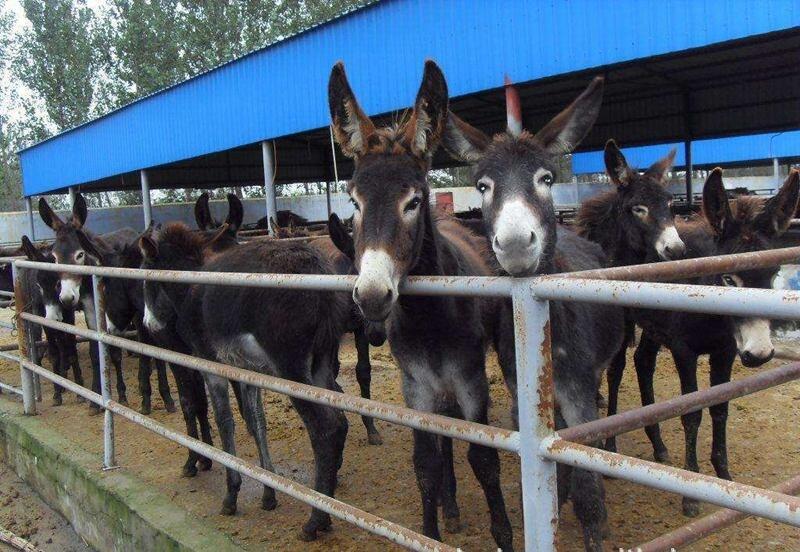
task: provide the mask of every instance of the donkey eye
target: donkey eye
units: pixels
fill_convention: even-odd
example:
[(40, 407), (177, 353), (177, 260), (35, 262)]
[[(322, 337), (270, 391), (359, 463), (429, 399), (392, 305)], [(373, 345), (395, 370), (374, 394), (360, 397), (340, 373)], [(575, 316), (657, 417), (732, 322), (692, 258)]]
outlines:
[(77, 253), (76, 251), (75, 257), (76, 261), (80, 261), (84, 259), (85, 255), (84, 251), (78, 251)]
[(726, 274), (722, 276), (722, 280), (725, 286), (732, 287), (739, 287), (739, 283), (735, 277), (729, 274)]
[(482, 194), (486, 192), (488, 190), (488, 186), (484, 183), (482, 182), (478, 182), (476, 186), (477, 190)]
[(483, 196), (487, 191), (491, 191), (491, 186), (493, 182), (490, 178), (486, 177), (482, 177), (476, 184), (476, 188)]
[(421, 203), (421, 199), (418, 197), (413, 197), (404, 208), (404, 212), (409, 212), (419, 207)]
[(551, 185), (555, 182), (554, 181), (553, 175), (548, 173), (548, 174), (543, 175), (540, 180), (542, 183), (548, 186), (553, 186)]
[(357, 201), (353, 198), (351, 196), (350, 201), (354, 207), (355, 210), (360, 212), (361, 210), (360, 206)]
[(647, 207), (640, 205), (636, 205), (632, 207), (632, 212), (636, 215), (640, 217), (644, 217), (648, 215), (649, 211)]

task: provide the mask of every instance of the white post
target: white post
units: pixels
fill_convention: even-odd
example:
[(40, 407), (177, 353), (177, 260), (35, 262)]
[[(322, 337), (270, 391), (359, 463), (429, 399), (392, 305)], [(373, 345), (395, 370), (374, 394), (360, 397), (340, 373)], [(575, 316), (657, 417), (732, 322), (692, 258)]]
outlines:
[(524, 525), (525, 550), (531, 552), (554, 552), (556, 548), (556, 533), (558, 520), (556, 466), (554, 462), (544, 459), (539, 453), (542, 440), (554, 434), (554, 414), (553, 373), (551, 355), (549, 309), (549, 303), (538, 299), (534, 296), (529, 279), (515, 281), (512, 295), (515, 326), (515, 340), (518, 395), (518, 409)]
[(773, 158), (773, 178), (779, 188), (780, 185), (780, 171), (779, 162), (778, 158)]
[[(23, 398), (23, 410), (26, 415), (36, 415), (36, 393), (34, 375), (32, 371), (24, 367), (20, 361), (21, 383)], [(36, 363), (35, 342), (31, 337), (28, 332), (30, 325), (21, 318), (18, 318), (18, 345), (20, 359), (25, 359)], [(19, 313), (25, 310), (28, 298), (25, 294), (23, 283), (20, 280), (20, 274), (15, 262), (12, 265), (12, 279), (14, 286), (16, 311)], [(32, 341), (34, 348), (31, 348)]]
[(25, 201), (26, 209), (28, 218), (29, 234), (31, 241), (35, 241), (35, 229), (34, 220), (31, 197), (24, 197)]
[[(107, 408), (107, 404), (111, 399), (111, 377), (107, 354), (107, 346), (103, 341), (98, 341), (100, 383), (104, 409), (104, 457), (103, 466), (104, 470), (112, 469), (115, 465), (114, 421), (112, 412)], [(100, 278), (96, 275), (92, 275), (92, 285), (96, 327), (98, 332), (106, 333), (105, 303), (98, 285)]]
[(269, 141), (261, 141), (262, 150), (263, 168), (264, 175), (266, 203), (267, 225), (270, 234), (272, 234), (270, 220), (274, 218), (277, 222), (277, 206), (275, 194), (274, 177), (275, 177), (274, 168), (273, 143)]
[(70, 208), (74, 208), (76, 197), (76, 192), (77, 194), (75, 187), (70, 187), (68, 188), (69, 200)]
[(140, 171), (141, 190), (142, 202), (145, 228), (148, 228), (152, 222), (152, 208), (150, 190), (147, 172), (144, 170)]

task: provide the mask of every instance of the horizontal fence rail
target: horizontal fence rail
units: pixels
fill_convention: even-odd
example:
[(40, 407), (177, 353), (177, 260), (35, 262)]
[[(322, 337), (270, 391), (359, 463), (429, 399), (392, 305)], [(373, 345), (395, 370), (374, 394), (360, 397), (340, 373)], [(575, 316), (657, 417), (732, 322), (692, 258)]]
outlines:
[[(331, 391), (171, 351), (105, 333), (102, 319), (97, 332), (26, 313), (18, 315), (25, 321), (69, 333), (102, 345), (112, 346), (279, 393), (429, 432), (517, 453), (521, 456), (526, 550), (554, 550), (556, 518), (554, 461), (675, 493), (737, 510), (713, 521), (714, 527), (753, 514), (800, 527), (800, 499), (787, 494), (795, 488), (762, 489), (597, 449), (582, 444), (629, 431), (800, 378), (800, 363), (791, 364), (617, 415), (553, 432), (552, 409), (552, 367), (549, 356), (548, 301), (579, 301), (629, 307), (791, 320), (800, 319), (800, 293), (793, 291), (749, 289), (654, 282), (683, 279), (771, 266), (800, 259), (800, 247), (776, 250), (517, 279), (505, 277), (410, 277), (400, 285), (400, 293), (418, 295), (514, 298), (521, 428), (519, 432), (473, 423)], [(110, 399), (108, 377), (101, 377), (103, 397), (22, 358), (29, 350), (20, 334), (20, 356), (0, 350), (0, 356), (21, 363), (24, 397), (30, 393), (30, 377), (37, 374), (106, 408), (106, 467), (114, 461), (112, 412), (275, 489), (401, 545), (418, 550), (451, 550), (455, 549), (274, 474), (164, 426)], [(14, 269), (25, 268), (91, 276), (96, 289), (98, 276), (190, 284), (351, 292), (356, 276), (166, 271), (39, 263), (21, 259), (0, 258), (0, 262), (14, 262)], [(103, 308), (100, 300), (95, 311), (100, 321)], [(101, 376), (109, 375), (101, 360)]]

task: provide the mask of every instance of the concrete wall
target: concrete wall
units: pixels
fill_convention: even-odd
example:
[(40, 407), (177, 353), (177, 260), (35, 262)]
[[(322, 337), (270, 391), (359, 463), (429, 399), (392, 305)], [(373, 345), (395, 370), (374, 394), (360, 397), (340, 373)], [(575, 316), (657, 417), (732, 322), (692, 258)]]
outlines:
[[(143, 228), (143, 215), (141, 206), (122, 207), (90, 210), (86, 226), (99, 234), (124, 227)], [(278, 210), (290, 210), (312, 221), (327, 220), (326, 196), (320, 195), (277, 198)], [(575, 208), (585, 199), (608, 189), (612, 184), (596, 184), (556, 183), (553, 192), (556, 206)], [(0, 213), (0, 243), (18, 243), (22, 235), (29, 233), (26, 212)], [(153, 219), (157, 222), (180, 220), (190, 225), (195, 226), (193, 205), (184, 203), (153, 205)], [(433, 190), (431, 199), (434, 203), (436, 194), (452, 192), (455, 213), (480, 206), (480, 194), (472, 187), (454, 188), (438, 188)], [(752, 190), (767, 190), (776, 188), (773, 177), (743, 177), (725, 179), (726, 188), (745, 187)], [(245, 212), (244, 223), (253, 223), (265, 215), (266, 209), (265, 200), (260, 198), (243, 200)], [(331, 194), (332, 210), (344, 218), (351, 216), (354, 210), (346, 193)], [(53, 238), (52, 231), (43, 224), (36, 211), (34, 217), (36, 239)], [(211, 201), (212, 214), (223, 220), (227, 212), (227, 201)], [(684, 193), (683, 183), (673, 183), (670, 189), (676, 194)], [(694, 193), (702, 193), (703, 180), (698, 179), (693, 183)], [(66, 218), (69, 214), (61, 211), (62, 218)]]

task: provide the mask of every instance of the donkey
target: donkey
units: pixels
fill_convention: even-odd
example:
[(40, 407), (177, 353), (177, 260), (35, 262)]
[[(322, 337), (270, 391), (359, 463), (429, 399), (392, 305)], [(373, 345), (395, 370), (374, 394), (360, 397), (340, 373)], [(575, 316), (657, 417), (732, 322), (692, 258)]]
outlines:
[[(347, 316), (346, 298), (340, 293), (276, 289), (178, 285), (147, 281), (145, 285), (145, 303), (149, 313), (148, 326), (171, 330), (194, 355), (328, 389), (336, 389), (334, 378), (335, 356)], [(171, 223), (139, 239), (144, 268), (261, 273), (334, 274), (328, 260), (306, 244), (276, 240), (264, 240), (214, 249), (215, 236), (210, 242), (180, 223)], [(347, 431), (347, 420), (339, 410), (292, 398), (293, 404), (308, 430), (315, 458), (315, 490), (333, 497)], [(274, 472), (267, 445), (265, 416), (259, 388), (236, 383), (233, 387), (249, 432), (257, 443), (261, 467)], [(218, 376), (204, 373), (224, 451), (235, 454), (234, 424), (228, 396), (228, 380)], [(241, 478), (237, 471), (227, 470), (227, 494), (223, 502), (222, 513), (229, 516), (235, 513)], [(302, 531), (301, 539), (312, 540), (331, 525), (330, 515), (315, 509)], [(276, 506), (274, 489), (264, 486), (262, 509), (271, 510)], [(228, 228), (224, 227), (218, 232), (221, 240)]]
[[(74, 311), (62, 308), (57, 295), (58, 273), (41, 270), (26, 270), (22, 272), (23, 285), (28, 299), (27, 311), (40, 316), (44, 315), (49, 319), (74, 325)], [(34, 343), (40, 339), (43, 328), (47, 343), (47, 353), (53, 367), (53, 373), (66, 378), (68, 370), (72, 368), (75, 382), (83, 387), (83, 380), (77, 352), (76, 337), (72, 334), (26, 322), (26, 331), (32, 333)], [(21, 248), (30, 261), (54, 263), (54, 259), (48, 248), (41, 250), (34, 245), (27, 236), (23, 235), (21, 241)], [(63, 402), (63, 387), (54, 383), (53, 406), (60, 406)], [(37, 348), (35, 358), (36, 364), (41, 364), (42, 355)], [(82, 396), (77, 399), (82, 403)]]
[[(711, 386), (728, 382), (737, 351), (745, 367), (758, 367), (772, 358), (774, 351), (770, 336), (769, 320), (637, 309), (630, 309), (631, 316), (643, 331), (634, 359), (644, 405), (653, 402), (653, 376), (658, 350), (663, 345), (671, 351), (677, 369), (683, 395), (697, 390), (697, 358), (703, 354), (709, 354)], [(703, 215), (676, 224), (677, 232), (686, 246), (687, 257), (692, 258), (769, 249), (788, 226), (797, 206), (800, 189), (797, 170), (790, 173), (777, 195), (765, 202), (761, 198), (745, 197), (729, 202), (723, 183), (721, 169), (717, 168), (707, 178), (703, 192)], [(728, 464), (726, 434), (728, 406), (724, 403), (709, 408), (712, 420), (712, 444), (711, 461), (719, 478), (731, 479)], [(684, 283), (762, 288), (769, 288), (779, 267), (689, 279)], [(682, 416), (685, 438), (685, 469), (699, 471), (696, 447), (702, 410)], [(642, 177), (628, 167), (622, 155), (607, 156), (609, 174), (618, 175), (620, 185), (632, 185)], [(667, 452), (657, 426), (647, 429), (658, 460), (666, 460)], [(684, 497), (682, 507), (685, 516), (699, 515), (699, 503)], [(631, 257), (631, 262), (645, 262), (657, 260), (657, 253), (651, 247), (641, 252), (641, 258)], [(609, 196), (606, 201), (617, 201)]]
[[(417, 410), (453, 415), (486, 424), (489, 398), (485, 364), (486, 347), (491, 330), (487, 326), (494, 308), (494, 301), (461, 297), (417, 297), (397, 295), (400, 281), (408, 275), (492, 275), (481, 239), (452, 219), (435, 217), (429, 205), (430, 190), (425, 178), (444, 130), (448, 106), (447, 86), (442, 72), (434, 62), (428, 60), (413, 110), (402, 124), (378, 129), (361, 109), (349, 85), (342, 62), (333, 67), (329, 82), (329, 102), (334, 134), (343, 153), (355, 160), (355, 170), (347, 188), (355, 209), (353, 228), (355, 266), (359, 274), (352, 296), (367, 321), (384, 323), (393, 355), (401, 370), (405, 404)], [(423, 532), (431, 538), (440, 539), (437, 504), (442, 503), (446, 528), (456, 531), (459, 525), (455, 478), (452, 471), (452, 440), (414, 429), (413, 463), (422, 500)], [(512, 533), (501, 488), (498, 452), (493, 448), (469, 444), (468, 460), (484, 491), (490, 510), (492, 536), (503, 551), (513, 550)]]
[[(140, 342), (148, 344), (154, 344), (152, 337), (143, 325), (144, 307), (144, 294), (143, 285), (137, 281), (129, 281), (119, 278), (101, 278), (99, 284), (104, 300), (107, 330), (113, 334), (119, 334), (132, 324), (135, 328)], [(128, 244), (120, 251), (102, 252), (84, 232), (79, 230), (77, 236), (84, 251), (96, 259), (100, 266), (127, 268), (138, 268), (141, 264), (141, 254), (137, 244)], [(152, 370), (150, 357), (139, 354), (138, 384), (142, 402), (140, 412), (146, 415), (152, 412), (151, 398), (152, 392), (150, 381)], [(153, 359), (156, 368), (159, 394), (161, 395), (166, 411), (172, 413), (176, 411), (175, 404), (170, 392), (165, 363), (158, 359)]]
[[(603, 90), (603, 78), (596, 78), (576, 100), (534, 135), (523, 130), (519, 99), (513, 87), (507, 85), (508, 130), (491, 138), (450, 113), (443, 145), (455, 158), (475, 164), (475, 185), (482, 198), (482, 209), (486, 233), (497, 260), (505, 271), (513, 276), (529, 276), (598, 268), (604, 263), (604, 257), (598, 246), (580, 238), (570, 231), (558, 228), (551, 190), (558, 156), (571, 152), (591, 129), (599, 112)], [(555, 396), (558, 412), (555, 425), (559, 428), (581, 424), (597, 418), (597, 395), (602, 374), (621, 348), (624, 334), (624, 317), (622, 309), (611, 306), (569, 302), (551, 302), (550, 310)], [(587, 550), (601, 550), (607, 518), (602, 480), (596, 473), (576, 469), (571, 472), (569, 490), (577, 517), (583, 527), (584, 545)], [(502, 319), (506, 328), (500, 332), (496, 345), (500, 357), (514, 358), (512, 318), (506, 314)], [(559, 465), (559, 504), (567, 498), (567, 470)]]
[[(686, 248), (677, 231), (671, 209), (673, 197), (666, 187), (666, 177), (674, 162), (675, 149), (641, 173), (629, 167), (621, 151), (612, 139), (605, 144), (604, 155), (607, 171), (615, 188), (585, 201), (577, 212), (576, 227), (579, 235), (600, 245), (608, 257), (610, 265), (619, 266), (645, 263), (655, 260), (673, 260), (684, 256)], [(610, 367), (608, 373), (608, 415), (617, 414), (618, 393), (625, 366), (625, 348), (634, 338), (634, 321), (628, 312), (628, 336), (618, 359)], [(647, 434), (654, 446), (654, 454), (657, 461), (666, 462), (669, 458), (657, 425), (646, 427)], [(643, 404), (651, 404), (654, 400), (652, 385), (653, 374), (640, 373), (638, 378)], [(616, 452), (616, 439), (612, 436), (606, 440), (605, 449)]]
[[(108, 251), (121, 248), (124, 244), (132, 242), (139, 235), (133, 229), (125, 228), (100, 236), (95, 236), (84, 229), (88, 211), (85, 200), (81, 194), (77, 194), (70, 219), (66, 222), (62, 221), (52, 209), (44, 198), (39, 199), (39, 213), (45, 224), (55, 232), (55, 240), (52, 247), (52, 253), (56, 264), (92, 264), (93, 262), (83, 249), (78, 239), (78, 232), (82, 231), (91, 237), (101, 250)], [(91, 278), (62, 272), (59, 282), (59, 300), (65, 309), (83, 309), (87, 327), (93, 330), (97, 330), (96, 323)], [(121, 354), (117, 348), (109, 348), (109, 356), (116, 371), (118, 399), (121, 403), (127, 404), (126, 390), (122, 372)], [(90, 354), (93, 372), (92, 390), (100, 394), (99, 354), (98, 344), (92, 340), (90, 344)], [(94, 413), (99, 412), (99, 407), (93, 403), (89, 406)]]

